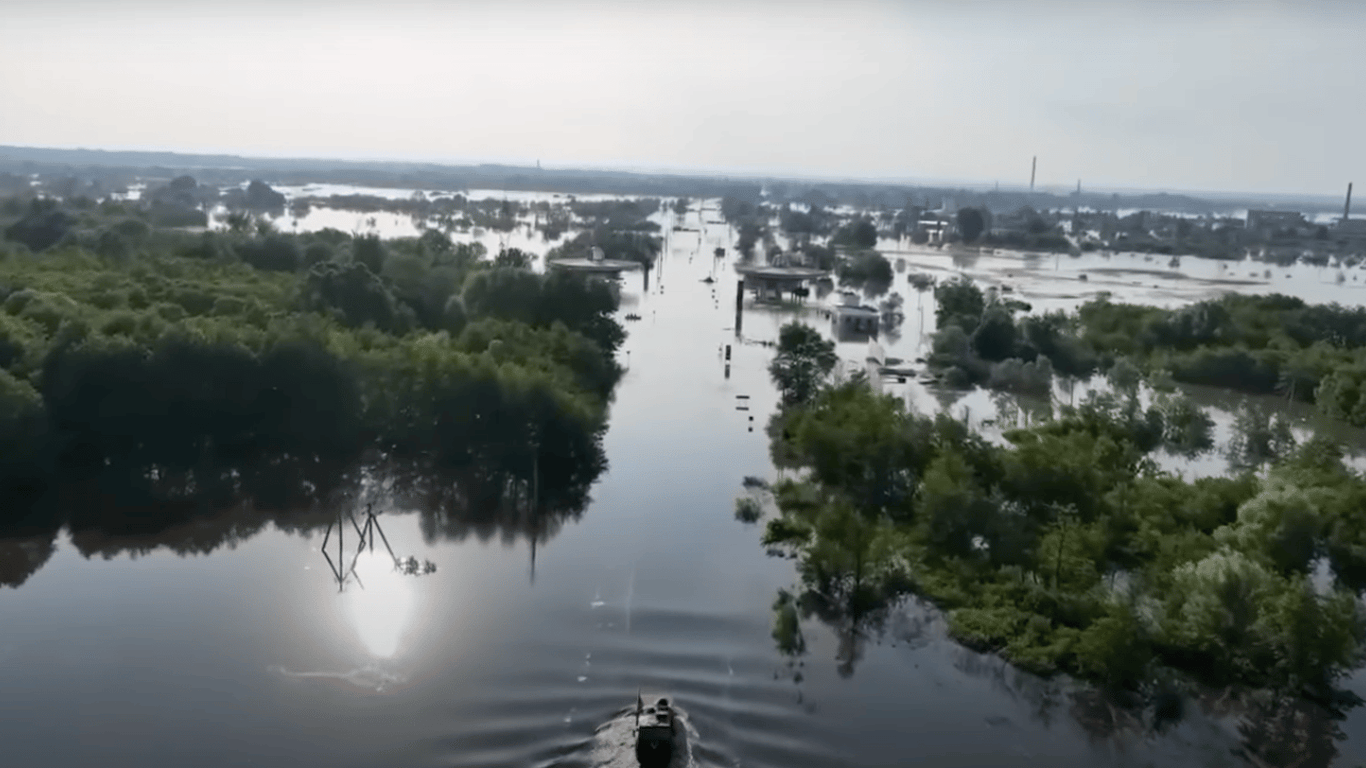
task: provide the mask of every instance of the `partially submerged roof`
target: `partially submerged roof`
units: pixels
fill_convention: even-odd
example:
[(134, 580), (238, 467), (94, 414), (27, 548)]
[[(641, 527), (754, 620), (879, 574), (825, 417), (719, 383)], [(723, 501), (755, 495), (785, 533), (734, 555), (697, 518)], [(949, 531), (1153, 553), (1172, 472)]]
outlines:
[(845, 305), (835, 305), (834, 312), (840, 315), (874, 317), (880, 317), (881, 313), (878, 309), (870, 306), (862, 305), (857, 306)]
[(811, 280), (829, 276), (829, 271), (810, 267), (798, 266), (748, 265), (736, 264), (735, 271), (741, 275), (773, 279), (804, 280)]
[(642, 268), (642, 264), (637, 261), (605, 259), (598, 260), (589, 258), (566, 258), (550, 260), (547, 264), (550, 266), (584, 272), (605, 273), (614, 273)]

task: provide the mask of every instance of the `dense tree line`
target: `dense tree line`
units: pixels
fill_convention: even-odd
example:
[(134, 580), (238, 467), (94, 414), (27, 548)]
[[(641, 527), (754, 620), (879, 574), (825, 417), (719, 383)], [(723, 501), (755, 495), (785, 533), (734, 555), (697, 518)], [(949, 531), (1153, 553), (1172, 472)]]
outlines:
[(790, 204), (780, 209), (779, 218), (781, 230), (790, 237), (819, 237), (829, 235), (834, 229), (838, 219), (833, 213), (818, 205), (807, 205), (804, 211)]
[[(36, 498), (78, 476), (118, 477), (122, 487), (152, 489), (175, 477), (182, 492), (203, 493), (213, 485), (242, 486), (252, 467), (279, 462), (344, 464), (372, 446), (443, 469), (529, 482), (536, 475), (547, 489), (584, 487), (605, 465), (600, 443), (609, 398), (620, 373), (614, 354), (625, 334), (613, 318), (617, 304), (607, 286), (570, 275), (531, 273), (525, 254), (505, 253), (488, 260), (480, 248), (453, 244), (440, 232), (390, 242), (329, 231), (295, 237), (247, 225), (236, 232), (191, 234), (157, 229), (124, 208), (74, 214), (71, 229), (39, 254), (23, 243), (0, 243), (0, 479), (6, 498)], [(108, 231), (126, 238), (125, 248), (105, 251), (98, 246)], [(6, 524), (22, 522), (22, 504), (12, 504), (0, 516)]]
[[(1004, 445), (987, 440), (956, 419), (907, 412), (899, 398), (874, 394), (863, 380), (822, 387), (803, 403), (791, 398), (769, 425), (774, 462), (800, 472), (771, 487), (777, 512), (766, 525), (765, 544), (796, 556), (803, 590), (790, 601), (779, 600), (779, 620), (790, 626), (780, 642), (792, 646), (790, 610), (816, 613), (856, 640), (862, 620), (904, 595), (915, 593), (946, 610), (952, 636), (974, 648), (997, 651), (1021, 667), (1042, 673), (1064, 671), (1121, 690), (1148, 691), (1171, 670), (1192, 683), (1267, 688), (1329, 701), (1335, 684), (1362, 663), (1366, 621), (1359, 599), (1366, 586), (1366, 478), (1345, 466), (1336, 445), (1313, 439), (1260, 473), (1186, 480), (1158, 470), (1148, 454), (1169, 435), (1158, 417), (1133, 411), (1116, 398), (1095, 398), (1031, 429), (1007, 431)], [(1321, 584), (1312, 576), (1322, 563), (1329, 577)]]
[(660, 201), (650, 198), (640, 199), (616, 199), (587, 201), (571, 200), (568, 204), (571, 213), (580, 220), (583, 225), (589, 228), (603, 228), (619, 231), (654, 232), (660, 229), (659, 225), (649, 220), (649, 216), (659, 211)]

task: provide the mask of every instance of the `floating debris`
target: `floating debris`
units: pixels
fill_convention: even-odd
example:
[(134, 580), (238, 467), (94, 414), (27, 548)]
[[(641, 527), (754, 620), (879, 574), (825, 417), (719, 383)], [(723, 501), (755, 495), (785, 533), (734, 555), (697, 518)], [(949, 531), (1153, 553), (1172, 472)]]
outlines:
[(437, 568), (436, 564), (429, 560), (424, 560), (420, 562), (414, 557), (411, 556), (405, 559), (398, 559), (395, 564), (399, 571), (405, 575), (429, 575), (436, 572)]

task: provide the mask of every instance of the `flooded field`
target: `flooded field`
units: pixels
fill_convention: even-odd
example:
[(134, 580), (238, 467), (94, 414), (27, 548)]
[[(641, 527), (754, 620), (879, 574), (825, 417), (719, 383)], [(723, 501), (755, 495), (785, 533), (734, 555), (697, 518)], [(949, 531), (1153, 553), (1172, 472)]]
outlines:
[[(758, 529), (734, 520), (734, 500), (746, 475), (774, 478), (763, 427), (778, 401), (766, 370), (780, 325), (798, 316), (831, 334), (824, 300), (801, 306), (756, 305), (748, 298), (736, 333), (734, 258), (714, 259), (713, 249), (734, 244), (713, 200), (684, 214), (656, 213), (667, 242), (656, 269), (622, 280), (622, 312), (634, 312), (620, 360), (629, 368), (613, 402), (606, 448), (610, 464), (584, 514), (552, 535), (515, 524), (437, 529), (379, 478), (368, 479), (347, 515), (372, 502), (394, 551), (436, 564), (436, 572), (417, 578), (394, 572), (384, 558), (360, 550), (348, 527), (325, 543), (325, 528), (269, 525), (207, 555), (180, 556), (191, 529), (109, 543), (117, 554), (87, 557), (68, 539), (19, 589), (0, 591), (0, 686), (19, 702), (0, 723), (0, 739), (16, 765), (191, 765), (624, 766), (625, 713), (640, 689), (668, 693), (689, 716), (689, 765), (812, 768), (819, 766), (1236, 766), (1237, 720), (1195, 713), (1157, 738), (1102, 721), (1065, 680), (1044, 681), (950, 642), (937, 612), (911, 602), (894, 612), (881, 633), (847, 637), (817, 622), (805, 628), (810, 651), (794, 666), (776, 652), (770, 626), (774, 596), (796, 579), (790, 562), (766, 556)], [(880, 339), (887, 355), (918, 365), (933, 329), (933, 297), (910, 286), (907, 273), (960, 274), (1006, 288), (1038, 309), (1070, 308), (1104, 290), (1116, 300), (1172, 305), (1231, 291), (1288, 293), (1313, 301), (1362, 302), (1366, 271), (1235, 263), (1126, 254), (1065, 256), (940, 251), (884, 241), (882, 252), (906, 265), (891, 288), (905, 297), (906, 322)], [(946, 409), (971, 421), (1000, 423), (1028, 405), (985, 392), (943, 393), (909, 377), (882, 386), (922, 410)], [(416, 235), (420, 225), (401, 215), (315, 209), (303, 217), (275, 219), (280, 230), (374, 230), (387, 237)], [(455, 240), (543, 253), (550, 245), (524, 219), (512, 233), (455, 232)], [(1345, 724), (1339, 765), (1366, 760), (1366, 714), (1357, 709)], [(1217, 391), (1192, 390), (1226, 440), (1238, 398)], [(1192, 464), (1164, 457), (1167, 467), (1205, 475), (1223, 471), (1227, 460), (1213, 455)], [(845, 341), (837, 349), (852, 368), (864, 364), (867, 341)], [(1096, 382), (1057, 383), (1054, 401), (1078, 399)], [(1299, 430), (1332, 429), (1296, 406), (1287, 413)], [(360, 188), (285, 188), (287, 194), (353, 194)], [(338, 578), (334, 560), (355, 557), (355, 577)], [(558, 200), (558, 196), (506, 193), (510, 201)], [(1360, 433), (1338, 432), (1360, 451)], [(1366, 673), (1350, 684), (1366, 696)]]

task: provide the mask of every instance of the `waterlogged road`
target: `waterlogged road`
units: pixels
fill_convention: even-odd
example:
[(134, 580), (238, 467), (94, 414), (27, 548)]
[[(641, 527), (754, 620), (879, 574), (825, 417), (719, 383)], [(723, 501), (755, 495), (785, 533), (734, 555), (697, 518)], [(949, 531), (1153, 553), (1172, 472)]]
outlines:
[[(0, 591), (0, 686), (8, 703), (0, 728), (6, 764), (48, 766), (577, 766), (629, 764), (622, 713), (639, 691), (669, 693), (690, 714), (692, 763), (703, 766), (1050, 766), (1234, 765), (1235, 725), (1196, 717), (1158, 738), (1097, 738), (1068, 692), (947, 642), (937, 617), (912, 605), (892, 616), (885, 634), (852, 644), (815, 622), (805, 625), (809, 653), (790, 668), (770, 638), (771, 603), (795, 579), (790, 562), (765, 556), (757, 529), (733, 519), (734, 500), (744, 475), (773, 476), (762, 426), (776, 402), (764, 370), (772, 350), (734, 339), (734, 274), (709, 254), (730, 240), (723, 227), (703, 228), (694, 211), (687, 224), (705, 231), (671, 233), (668, 249), (646, 288), (642, 274), (626, 277), (623, 312), (639, 313), (621, 356), (630, 366), (614, 403), (606, 446), (611, 465), (582, 518), (532, 544), (514, 525), (459, 539), (424, 537), (420, 514), (397, 504), (382, 482), (371, 482), (359, 503), (376, 502), (386, 539), (398, 554), (434, 561), (437, 572), (419, 577), (398, 575), (380, 554), (359, 556), (354, 575), (339, 587), (331, 566), (356, 554), (351, 529), (323, 555), (321, 529), (302, 535), (268, 527), (205, 556), (180, 557), (162, 544), (195, 540), (194, 525), (139, 542), (140, 555), (84, 558), (64, 540), (51, 560), (18, 589)], [(742, 328), (751, 339), (775, 339), (784, 314), (751, 309)], [(922, 333), (912, 322), (888, 353), (911, 357)], [(866, 346), (846, 343), (840, 354), (861, 362)], [(1344, 765), (1360, 758), (1351, 740), (1344, 747)], [(889, 389), (920, 399), (910, 383)]]

